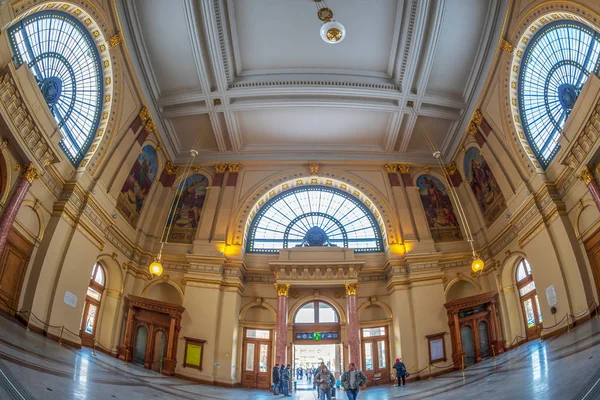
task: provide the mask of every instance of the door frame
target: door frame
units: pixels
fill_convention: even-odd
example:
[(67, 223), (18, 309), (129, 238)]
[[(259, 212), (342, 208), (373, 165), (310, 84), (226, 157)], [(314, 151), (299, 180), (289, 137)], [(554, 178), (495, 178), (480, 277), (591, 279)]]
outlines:
[[(361, 326), (360, 328), (361, 344), (361, 349), (362, 355), (361, 359), (363, 366), (363, 371), (368, 379), (367, 385), (382, 384), (390, 383), (391, 378), (390, 351), (389, 328), (387, 324), (381, 324), (381, 325), (365, 327)], [(368, 343), (372, 343), (373, 365), (373, 369), (369, 371), (366, 368), (366, 358), (365, 345)], [(384, 341), (386, 348), (385, 356), (386, 358), (386, 363), (384, 368), (379, 368), (379, 361), (378, 342)], [(384, 335), (369, 337), (363, 337), (363, 329), (371, 329), (373, 328), (382, 328), (386, 331)], [(376, 374), (380, 374), (379, 379), (373, 381)]]
[[(537, 303), (535, 298), (537, 295), (537, 290), (535, 289), (521, 297), (520, 293), (519, 291), (519, 296), (521, 304), (521, 308), (523, 316), (523, 321), (527, 340), (537, 339), (540, 335), (542, 327), (542, 321), (539, 320), (539, 311), (537, 308)], [(535, 323), (535, 327), (529, 328), (527, 324), (527, 316), (525, 307), (525, 303), (527, 300), (531, 300)]]
[[(271, 329), (267, 329), (248, 327), (243, 327), (242, 349), (241, 370), (241, 383), (243, 387), (266, 389), (270, 388), (272, 384), (272, 373), (273, 341), (273, 337), (274, 331)], [(249, 381), (245, 379), (245, 375), (251, 374), (245, 370), (247, 353), (246, 349), (249, 342), (255, 344), (254, 353), (254, 359), (253, 363), (255, 379), (249, 386), (247, 385)], [(266, 344), (268, 349), (267, 360), (267, 366), (265, 374), (266, 379), (260, 379), (260, 346)], [(269, 339), (247, 338), (247, 329), (253, 330), (253, 329), (269, 331)]]

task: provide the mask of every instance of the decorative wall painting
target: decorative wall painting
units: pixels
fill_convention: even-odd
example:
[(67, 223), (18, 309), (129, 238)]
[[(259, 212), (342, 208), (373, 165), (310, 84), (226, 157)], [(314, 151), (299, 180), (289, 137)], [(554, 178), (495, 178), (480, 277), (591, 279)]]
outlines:
[(207, 192), (208, 180), (204, 175), (198, 174), (190, 175), (185, 181), (180, 196), (174, 209), (169, 216), (168, 220), (171, 227), (168, 239), (169, 242), (186, 243), (192, 243), (198, 226), (203, 205)]
[(141, 152), (131, 169), (124, 183), (117, 200), (117, 208), (129, 223), (132, 227), (136, 227), (145, 200), (150, 190), (152, 184), (156, 176), (158, 167), (158, 159), (156, 151), (152, 146), (148, 145), (143, 147)]
[(485, 224), (489, 227), (505, 211), (506, 207), (505, 199), (493, 174), (486, 161), (477, 148), (472, 147), (465, 153), (464, 164), (464, 169), (466, 178), (470, 185), (479, 206), (484, 216)]
[(448, 193), (443, 183), (436, 177), (429, 175), (421, 175), (417, 180), (416, 184), (419, 190), (420, 197), (424, 208), (430, 231), (434, 240), (438, 242), (455, 241), (461, 240), (462, 236), (456, 215)]

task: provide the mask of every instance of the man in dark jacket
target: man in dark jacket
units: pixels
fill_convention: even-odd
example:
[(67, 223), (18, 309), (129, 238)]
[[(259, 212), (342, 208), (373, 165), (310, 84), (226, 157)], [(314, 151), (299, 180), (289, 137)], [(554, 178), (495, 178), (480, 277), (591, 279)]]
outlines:
[(280, 371), (279, 364), (276, 364), (273, 368), (272, 373), (273, 393), (275, 395), (277, 395), (280, 381)]
[(341, 383), (345, 390), (348, 398), (348, 400), (356, 400), (358, 396), (358, 392), (362, 386), (365, 386), (367, 382), (367, 376), (363, 372), (356, 368), (355, 363), (349, 363), (348, 370), (342, 374)]
[(402, 386), (401, 385), (400, 381), (402, 381), (402, 385), (403, 387), (406, 383), (406, 376), (407, 372), (404, 363), (402, 363), (400, 358), (397, 358), (395, 363), (393, 367), (396, 371), (396, 375), (398, 383), (398, 387)]

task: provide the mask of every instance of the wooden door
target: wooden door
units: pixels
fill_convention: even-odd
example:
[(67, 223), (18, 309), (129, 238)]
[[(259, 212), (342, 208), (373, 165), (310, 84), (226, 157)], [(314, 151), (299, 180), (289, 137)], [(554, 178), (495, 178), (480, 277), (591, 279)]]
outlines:
[(528, 340), (539, 337), (542, 326), (541, 310), (539, 308), (539, 300), (536, 289), (525, 296), (521, 297), (521, 302), (525, 326), (526, 328), (526, 335)]
[(592, 272), (593, 277), (595, 284), (597, 293), (600, 294), (600, 230), (598, 230), (585, 242), (585, 246)]
[(3, 301), (0, 301), (0, 309), (8, 312), (14, 316), (14, 309), (18, 308), (18, 303), (25, 274), (33, 248), (33, 244), (27, 240), (12, 227), (9, 232), (8, 238), (5, 249), (0, 256), (0, 296)]
[(270, 363), (271, 355), (271, 342), (264, 340), (252, 340), (246, 339), (243, 344), (243, 358), (242, 365), (243, 369), (242, 376), (242, 383), (244, 387), (268, 389), (271, 384), (271, 367)]
[[(390, 372), (391, 366), (389, 362), (389, 348), (388, 343), (387, 328), (382, 327), (380, 328), (366, 328), (361, 330), (362, 338), (363, 369), (368, 379), (367, 385), (376, 385), (390, 382)], [(370, 334), (374, 333), (378, 336), (365, 336), (365, 332)]]

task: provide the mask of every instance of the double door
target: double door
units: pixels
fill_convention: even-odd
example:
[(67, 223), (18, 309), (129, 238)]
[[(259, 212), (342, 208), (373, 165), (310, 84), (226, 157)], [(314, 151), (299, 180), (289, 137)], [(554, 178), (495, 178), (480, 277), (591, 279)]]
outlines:
[(374, 338), (363, 338), (362, 345), (363, 361), (364, 371), (368, 379), (367, 385), (371, 386), (390, 382), (390, 369), (388, 349), (388, 339), (386, 335), (382, 337)]
[(265, 389), (270, 387), (271, 381), (271, 341), (263, 339), (250, 339), (246, 338), (243, 343), (242, 378), (242, 383), (244, 387)]
[(26, 239), (11, 227), (5, 248), (2, 254), (0, 254), (0, 299), (0, 309), (8, 312), (14, 314), (13, 310), (17, 308), (24, 277), (34, 245)]
[(530, 340), (539, 337), (542, 327), (542, 319), (538, 296), (536, 290), (533, 291), (522, 297), (521, 300), (526, 329), (526, 335), (528, 340)]

